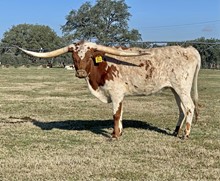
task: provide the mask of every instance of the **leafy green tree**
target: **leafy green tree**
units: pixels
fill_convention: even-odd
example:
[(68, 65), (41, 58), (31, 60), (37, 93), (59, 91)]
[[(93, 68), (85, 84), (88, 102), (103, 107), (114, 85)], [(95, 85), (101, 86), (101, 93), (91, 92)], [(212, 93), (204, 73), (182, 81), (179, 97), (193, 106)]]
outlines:
[[(64, 45), (63, 39), (56, 35), (56, 33), (48, 26), (40, 25), (24, 24), (20, 24), (12, 27), (9, 31), (5, 32), (1, 43), (1, 47), (10, 47), (15, 45), (23, 48), (35, 51), (47, 51), (59, 48)], [(8, 52), (8, 48), (3, 48), (1, 51), (1, 62), (3, 63), (7, 60), (8, 63), (12, 64), (21, 63), (23, 64), (24, 62), (29, 63), (33, 62), (33, 58), (28, 56), (23, 53), (21, 53), (18, 49), (14, 49), (14, 53), (10, 52), (11, 60), (11, 62), (8, 62), (9, 60), (8, 56), (9, 56)], [(37, 59), (38, 64), (46, 63), (46, 61)], [(47, 60), (50, 61), (52, 60)]]
[(82, 40), (80, 39), (89, 40), (94, 40), (99, 43), (108, 44), (112, 42), (117, 43), (141, 40), (141, 34), (136, 29), (128, 30), (128, 20), (131, 15), (128, 11), (129, 7), (127, 5), (124, 0), (97, 0), (96, 4), (93, 6), (88, 2), (84, 3), (78, 10), (74, 10), (70, 11), (69, 15), (67, 15), (65, 25), (61, 26), (61, 28), (65, 36), (69, 37), (69, 39), (76, 40)]
[(220, 40), (212, 38), (210, 39), (206, 39), (203, 37), (194, 40), (195, 44), (192, 45), (199, 51), (199, 52), (201, 56), (202, 60), (202, 66), (207, 68), (211, 66), (209, 65), (215, 65), (220, 64), (220, 45), (218, 44), (216, 44), (220, 42)]
[(2, 40), (2, 44), (7, 46), (16, 45), (20, 47), (24, 47), (28, 49), (31, 49), (40, 50), (41, 48), (46, 49), (54, 49), (62, 45), (62, 39), (58, 36), (56, 34), (49, 26), (39, 25), (24, 24), (20, 24), (16, 26), (14, 26), (8, 31), (4, 33), (4, 36)]

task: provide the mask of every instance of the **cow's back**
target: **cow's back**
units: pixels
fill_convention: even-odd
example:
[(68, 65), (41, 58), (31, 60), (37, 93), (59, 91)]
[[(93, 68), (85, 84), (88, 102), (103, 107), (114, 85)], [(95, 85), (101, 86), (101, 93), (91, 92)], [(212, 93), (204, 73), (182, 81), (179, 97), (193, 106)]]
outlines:
[[(146, 49), (133, 48), (137, 50), (150, 52), (150, 55), (146, 55), (133, 57), (126, 57), (110, 56), (115, 60), (120, 60), (119, 62), (115, 62), (109, 61), (108, 64), (114, 64), (117, 68), (119, 70), (120, 74), (118, 78), (116, 77), (120, 82), (124, 82), (125, 87), (129, 95), (135, 93), (140, 94), (150, 94), (156, 92), (164, 87), (183, 86), (186, 84), (192, 85), (194, 73), (198, 64), (200, 65), (200, 56), (198, 52), (195, 48), (191, 47), (185, 48), (178, 46), (169, 46), (165, 47)], [(128, 64), (121, 63), (125, 61)]]

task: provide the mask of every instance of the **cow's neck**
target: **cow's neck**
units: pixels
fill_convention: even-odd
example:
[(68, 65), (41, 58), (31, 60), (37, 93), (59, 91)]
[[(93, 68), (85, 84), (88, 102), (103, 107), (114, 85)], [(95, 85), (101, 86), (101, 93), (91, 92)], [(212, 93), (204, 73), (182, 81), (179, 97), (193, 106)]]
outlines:
[(89, 81), (88, 79), (89, 83), (94, 90), (97, 90), (100, 86), (104, 86), (106, 79), (108, 76), (108, 72), (105, 70), (108, 70), (108, 66), (106, 62), (102, 61), (104, 62), (99, 63), (95, 65), (92, 63), (87, 71), (88, 71), (89, 77), (88, 75)]

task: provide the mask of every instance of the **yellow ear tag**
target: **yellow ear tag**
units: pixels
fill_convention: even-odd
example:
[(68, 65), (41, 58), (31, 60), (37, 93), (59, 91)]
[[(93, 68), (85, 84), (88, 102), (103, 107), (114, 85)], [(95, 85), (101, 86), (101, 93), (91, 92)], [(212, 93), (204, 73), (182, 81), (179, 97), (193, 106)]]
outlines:
[(96, 64), (97, 63), (101, 63), (103, 61), (102, 56), (96, 56), (95, 59)]

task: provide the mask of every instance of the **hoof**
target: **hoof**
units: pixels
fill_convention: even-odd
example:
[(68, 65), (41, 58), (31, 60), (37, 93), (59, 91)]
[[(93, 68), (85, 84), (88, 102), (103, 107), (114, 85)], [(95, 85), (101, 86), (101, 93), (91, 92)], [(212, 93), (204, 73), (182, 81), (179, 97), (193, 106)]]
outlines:
[(111, 141), (115, 141), (119, 140), (119, 136), (116, 136), (116, 135), (112, 133), (111, 138), (110, 136), (108, 140)]
[(117, 140), (121, 135), (122, 137), (122, 132), (117, 134), (116, 134), (114, 130), (112, 133), (112, 138), (116, 138)]
[(181, 130), (180, 126), (176, 126), (176, 127), (172, 135), (176, 137), (179, 137), (180, 133), (181, 135)]
[(121, 135), (112, 134), (112, 137), (110, 138), (115, 139), (119, 139), (119, 138)]
[(185, 135), (185, 133), (181, 138), (182, 140), (186, 140), (189, 139), (189, 135)]
[(173, 136), (178, 137), (178, 132), (174, 131), (172, 134)]
[(171, 134), (175, 137), (181, 137), (181, 130), (176, 131), (176, 130)]
[(112, 137), (108, 140), (111, 141), (118, 141), (119, 139), (119, 137)]

